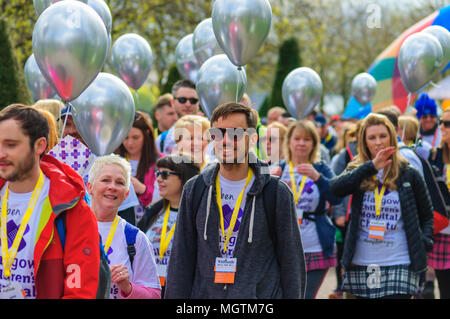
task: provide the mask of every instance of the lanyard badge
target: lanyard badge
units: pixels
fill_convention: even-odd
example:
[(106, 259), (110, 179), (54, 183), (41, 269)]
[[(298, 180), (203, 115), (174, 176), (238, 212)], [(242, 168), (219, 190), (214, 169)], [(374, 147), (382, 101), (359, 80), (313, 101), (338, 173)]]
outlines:
[(162, 259), (170, 243), (174, 233), (175, 229), (176, 223), (172, 226), (170, 230), (168, 235), (166, 237), (166, 231), (169, 217), (170, 213), (170, 204), (169, 204), (166, 209), (164, 218), (160, 241), (160, 251), (159, 258)]
[(111, 245), (115, 232), (118, 224), (119, 218), (117, 215), (116, 216), (111, 226), (110, 230), (108, 234), (107, 240), (104, 247), (105, 253), (108, 254), (109, 249)]
[(374, 191), (375, 203), (375, 208), (377, 219), (370, 220), (369, 227), (369, 233), (368, 237), (374, 239), (382, 240), (386, 231), (386, 221), (378, 220), (381, 215), (382, 199), (386, 189), (386, 185), (382, 184), (381, 190), (377, 185)]
[(4, 276), (8, 279), (11, 275), (11, 267), (14, 260), (18, 251), (19, 246), (22, 240), (26, 227), (37, 202), (40, 193), (43, 187), (44, 183), (44, 176), (41, 170), (38, 180), (34, 189), (21, 223), (13, 242), (10, 250), (9, 250), (7, 238), (7, 201), (9, 194), (9, 184), (6, 185), (5, 193), (2, 199), (0, 225), (1, 223), (1, 246), (4, 269)]
[[(305, 185), (306, 179), (305, 174), (302, 178), (299, 188), (298, 192), (297, 189), (297, 184), (294, 175), (294, 171), (292, 162), (290, 160), (289, 165), (289, 169), (291, 184), (295, 202), (296, 206), (297, 206), (302, 193)], [(303, 216), (303, 211), (299, 211), (301, 212), (298, 212), (298, 219), (299, 225), (301, 225)]]
[(237, 218), (238, 214), (241, 204), (244, 193), (253, 175), (253, 171), (249, 168), (248, 174), (245, 185), (238, 197), (233, 212), (232, 216), (226, 236), (225, 237), (224, 220), (221, 199), (220, 185), (219, 174), (217, 174), (216, 183), (216, 197), (220, 215), (220, 224), (223, 238), (225, 239), (224, 249), (226, 253), (228, 242), (232, 234)]

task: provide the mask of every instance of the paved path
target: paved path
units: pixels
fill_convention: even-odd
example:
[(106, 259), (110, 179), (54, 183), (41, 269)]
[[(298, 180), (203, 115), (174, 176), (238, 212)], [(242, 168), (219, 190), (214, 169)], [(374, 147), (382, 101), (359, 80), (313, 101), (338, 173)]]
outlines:
[[(335, 268), (330, 268), (328, 271), (326, 276), (320, 288), (316, 297), (316, 299), (328, 299), (329, 294), (333, 293), (333, 292), (336, 288), (337, 283), (336, 276), (336, 272)], [(436, 281), (435, 282), (435, 296), (437, 300), (439, 297), (438, 285)]]

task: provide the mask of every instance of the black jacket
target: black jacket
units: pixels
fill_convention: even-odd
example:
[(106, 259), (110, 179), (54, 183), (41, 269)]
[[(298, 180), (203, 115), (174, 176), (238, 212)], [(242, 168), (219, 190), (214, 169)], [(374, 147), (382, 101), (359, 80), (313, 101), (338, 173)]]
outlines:
[[(403, 165), (396, 183), (400, 200), (401, 210), (411, 263), (411, 269), (418, 273), (426, 271), (427, 267), (427, 251), (431, 251), (433, 246), (433, 213), (431, 199), (423, 179), (418, 171), (414, 167)], [(362, 206), (365, 191), (359, 187), (363, 179), (374, 175), (378, 172), (374, 167), (371, 160), (356, 168), (343, 173), (330, 181), (330, 190), (336, 195), (342, 197), (353, 193), (350, 221), (346, 235), (342, 263), (345, 268), (351, 264), (355, 250)]]

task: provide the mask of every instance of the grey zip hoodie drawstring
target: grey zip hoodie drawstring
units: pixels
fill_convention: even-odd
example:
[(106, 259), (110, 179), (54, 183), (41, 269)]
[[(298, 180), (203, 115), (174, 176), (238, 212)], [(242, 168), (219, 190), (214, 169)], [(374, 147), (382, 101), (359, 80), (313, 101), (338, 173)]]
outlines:
[(207, 238), (207, 225), (210, 212), (211, 203), (212, 189), (213, 185), (210, 185), (208, 192), (207, 202), (206, 215), (204, 231), (204, 239), (206, 242)]

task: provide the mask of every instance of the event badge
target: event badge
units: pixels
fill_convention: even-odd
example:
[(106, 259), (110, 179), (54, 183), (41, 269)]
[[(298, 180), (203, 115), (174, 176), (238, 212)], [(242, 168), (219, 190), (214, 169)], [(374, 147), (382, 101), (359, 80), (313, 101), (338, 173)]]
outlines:
[(302, 222), (303, 216), (304, 211), (302, 210), (297, 210), (297, 213), (299, 226), (301, 226)]
[(161, 286), (165, 286), (165, 280), (167, 276), (167, 264), (165, 265), (160, 264), (156, 264), (157, 268), (157, 272), (159, 277), (160, 283)]
[(368, 237), (370, 238), (382, 240), (384, 239), (384, 235), (386, 230), (386, 222), (384, 221), (379, 220), (375, 219), (373, 219), (370, 221), (369, 228), (369, 233)]
[(1, 288), (1, 292), (0, 299), (25, 299), (23, 298), (27, 295), (26, 294), (21, 285), (17, 282), (9, 282), (7, 285)]
[(233, 284), (234, 282), (236, 270), (237, 259), (235, 258), (225, 258), (217, 257), (215, 263), (215, 277), (214, 282), (216, 283), (229, 284)]

